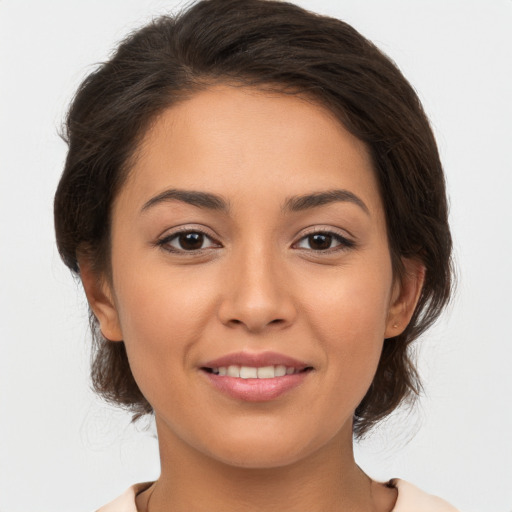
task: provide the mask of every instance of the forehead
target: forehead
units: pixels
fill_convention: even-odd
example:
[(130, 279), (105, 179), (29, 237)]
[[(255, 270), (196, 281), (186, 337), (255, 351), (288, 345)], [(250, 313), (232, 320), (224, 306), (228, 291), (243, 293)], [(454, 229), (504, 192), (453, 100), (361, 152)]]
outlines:
[(364, 143), (349, 133), (334, 115), (324, 107), (307, 98), (236, 86), (217, 85), (196, 94), (161, 113), (145, 135), (140, 145), (128, 180), (120, 195), (131, 195), (131, 204), (139, 203), (170, 187), (204, 191), (226, 196), (235, 201), (248, 201), (260, 194), (268, 201), (274, 199), (282, 201), (283, 196), (297, 195), (334, 188), (344, 188), (363, 196), (373, 208), (380, 208), (380, 199), (370, 156)]

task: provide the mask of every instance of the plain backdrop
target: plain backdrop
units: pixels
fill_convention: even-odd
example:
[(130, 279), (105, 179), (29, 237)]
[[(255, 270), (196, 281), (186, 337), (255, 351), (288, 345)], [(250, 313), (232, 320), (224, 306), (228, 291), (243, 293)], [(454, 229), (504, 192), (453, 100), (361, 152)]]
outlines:
[[(394, 59), (416, 89), (433, 123), (447, 175), (459, 286), (454, 301), (437, 326), (418, 343), (420, 371), (425, 383), (425, 395), (414, 412), (397, 414), (356, 448), (359, 464), (375, 478), (403, 477), (432, 493), (439, 494), (467, 512), (512, 512), (512, 339), (511, 335), (512, 173), (512, 0), (303, 0), (298, 3), (306, 8), (336, 16), (350, 23)], [(0, 512), (52, 511), (57, 512), (90, 511), (113, 498), (134, 482), (155, 479), (159, 472), (157, 446), (153, 430), (131, 427), (129, 416), (100, 402), (88, 388), (89, 343), (86, 305), (81, 289), (60, 261), (55, 247), (52, 220), (52, 201), (67, 149), (57, 134), (71, 96), (81, 80), (103, 60), (122, 37), (157, 14), (172, 11), (179, 2), (150, 0), (0, 0)]]

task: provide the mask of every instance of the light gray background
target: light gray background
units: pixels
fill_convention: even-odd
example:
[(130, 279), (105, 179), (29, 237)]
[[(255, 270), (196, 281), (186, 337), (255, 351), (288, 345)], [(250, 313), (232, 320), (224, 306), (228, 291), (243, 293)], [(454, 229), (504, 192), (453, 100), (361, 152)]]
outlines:
[[(417, 90), (432, 121), (447, 174), (457, 264), (460, 276), (455, 302), (439, 324), (421, 341), (420, 366), (427, 392), (414, 414), (397, 416), (356, 449), (360, 464), (375, 478), (403, 477), (449, 500), (465, 511), (512, 511), (512, 410), (511, 286), (512, 220), (510, 195), (512, 188), (512, 0), (301, 0), (300, 6), (343, 18), (376, 43), (395, 60)], [(88, 389), (88, 339), (85, 302), (81, 290), (61, 263), (55, 248), (52, 221), (52, 198), (67, 150), (56, 134), (74, 89), (127, 31), (176, 6), (177, 1), (137, 0), (0, 0), (0, 512), (87, 511), (105, 503), (134, 482), (153, 479), (159, 474), (156, 441), (151, 434), (129, 426), (129, 416), (101, 404)]]

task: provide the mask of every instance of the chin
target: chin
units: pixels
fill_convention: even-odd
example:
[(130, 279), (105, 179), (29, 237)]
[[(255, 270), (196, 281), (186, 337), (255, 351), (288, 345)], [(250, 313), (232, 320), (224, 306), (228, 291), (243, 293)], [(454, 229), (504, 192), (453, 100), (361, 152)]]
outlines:
[(285, 432), (281, 430), (278, 436), (275, 431), (271, 434), (261, 430), (258, 432), (254, 431), (234, 436), (222, 436), (221, 442), (208, 443), (209, 449), (205, 451), (209, 456), (223, 463), (234, 467), (252, 469), (268, 469), (288, 466), (306, 458), (329, 442), (329, 436), (324, 440), (315, 439), (314, 441), (306, 437), (303, 432)]
[(300, 451), (294, 450), (290, 450), (288, 446), (284, 449), (281, 447), (275, 447), (267, 443), (265, 446), (254, 446), (235, 452), (231, 450), (227, 453), (216, 453), (211, 455), (221, 462), (225, 464), (233, 467), (249, 469), (269, 469), (292, 465), (308, 455)]

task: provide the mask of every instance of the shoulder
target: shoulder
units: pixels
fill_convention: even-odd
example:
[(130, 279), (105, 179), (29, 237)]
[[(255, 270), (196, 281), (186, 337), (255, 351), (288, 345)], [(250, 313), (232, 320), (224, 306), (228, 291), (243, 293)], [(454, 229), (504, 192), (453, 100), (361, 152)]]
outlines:
[(395, 506), (392, 512), (459, 512), (452, 505), (440, 498), (426, 493), (410, 483), (400, 479), (392, 479), (389, 484), (398, 490), (398, 498)]
[(133, 485), (128, 489), (119, 497), (96, 511), (97, 512), (137, 512), (135, 500), (136, 496), (152, 485), (153, 482), (146, 482)]
[[(412, 484), (400, 479), (393, 479), (388, 484), (398, 489), (398, 498), (392, 512), (459, 512), (453, 506), (440, 498), (426, 493), (422, 491)], [(97, 512), (137, 512), (135, 501), (135, 497), (150, 486), (153, 482), (148, 482), (137, 484), (132, 486), (116, 499), (96, 511)]]

